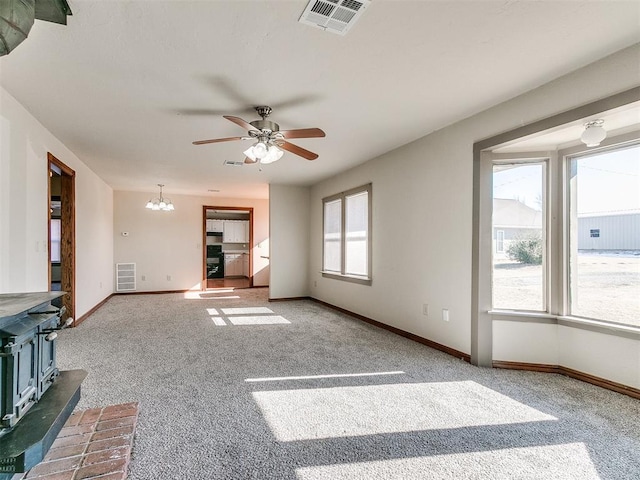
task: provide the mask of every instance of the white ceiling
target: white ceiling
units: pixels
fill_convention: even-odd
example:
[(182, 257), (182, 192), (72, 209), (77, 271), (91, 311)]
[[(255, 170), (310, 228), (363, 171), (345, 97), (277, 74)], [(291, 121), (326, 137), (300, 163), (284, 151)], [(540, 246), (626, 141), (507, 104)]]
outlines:
[[(412, 1), (374, 0), (346, 37), (332, 34), (297, 22), (308, 1), (302, 0), (184, 1), (68, 0), (73, 12), (66, 27), (37, 20), (28, 39), (9, 55), (0, 58), (0, 84), (115, 190), (155, 191), (157, 182), (166, 184), (165, 192), (231, 197), (267, 198), (269, 183), (309, 185), (529, 90), (639, 41), (640, 2), (634, 1)], [(224, 160), (242, 160), (247, 143), (235, 142), (194, 146), (192, 140), (244, 135), (242, 128), (222, 118), (223, 114), (239, 116), (249, 121), (259, 118), (252, 107), (267, 104), (275, 109), (270, 118), (284, 129), (318, 127), (326, 131), (327, 137), (292, 141), (319, 154), (318, 160), (308, 161), (287, 152), (279, 162), (263, 166), (224, 167)]]

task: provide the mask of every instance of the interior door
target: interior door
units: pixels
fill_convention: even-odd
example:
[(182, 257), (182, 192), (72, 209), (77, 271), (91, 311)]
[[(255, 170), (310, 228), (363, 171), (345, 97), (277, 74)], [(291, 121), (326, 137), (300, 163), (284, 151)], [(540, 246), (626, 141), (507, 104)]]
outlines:
[[(59, 288), (56, 284), (55, 288), (67, 293), (61, 299), (61, 306), (67, 307), (63, 320), (70, 317), (74, 319), (73, 327), (75, 324), (75, 182), (75, 171), (70, 168), (50, 153), (48, 153), (48, 175), (50, 179), (47, 198), (48, 241), (49, 279), (50, 290), (54, 287), (52, 280), (52, 215), (54, 211), (52, 207), (52, 197), (59, 197), (59, 212), (55, 216), (60, 222), (59, 238), (54, 238), (55, 242), (54, 247), (55, 260), (59, 260)], [(56, 186), (53, 181), (54, 176), (59, 184)], [(54, 187), (55, 193), (60, 195), (51, 195)]]

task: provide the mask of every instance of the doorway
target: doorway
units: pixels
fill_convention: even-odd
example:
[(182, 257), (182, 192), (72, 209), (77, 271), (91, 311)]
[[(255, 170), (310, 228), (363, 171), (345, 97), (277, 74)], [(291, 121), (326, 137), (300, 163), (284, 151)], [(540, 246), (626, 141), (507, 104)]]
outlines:
[(74, 319), (73, 327), (75, 324), (75, 184), (75, 171), (63, 163), (50, 153), (48, 153), (48, 173), (49, 177), (48, 188), (48, 271), (49, 289), (53, 291), (63, 291), (67, 293), (53, 303), (60, 307), (64, 306), (66, 310), (62, 320), (70, 317)]
[(203, 206), (203, 277), (202, 286), (203, 290), (215, 288), (247, 288), (253, 286), (253, 208), (247, 207), (233, 207)]

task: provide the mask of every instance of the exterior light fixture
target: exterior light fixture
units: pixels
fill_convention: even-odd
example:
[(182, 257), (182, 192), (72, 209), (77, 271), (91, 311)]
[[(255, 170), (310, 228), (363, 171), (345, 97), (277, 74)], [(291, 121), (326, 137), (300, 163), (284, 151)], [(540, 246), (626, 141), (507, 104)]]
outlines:
[(145, 208), (156, 211), (162, 210), (163, 211), (171, 211), (175, 210), (173, 203), (168, 199), (164, 199), (162, 193), (163, 184), (157, 184), (160, 188), (160, 193), (159, 197), (152, 200), (150, 199), (147, 203)]
[(607, 132), (602, 126), (604, 124), (604, 120), (600, 119), (596, 119), (588, 122), (584, 124), (585, 129), (581, 136), (581, 141), (588, 147), (594, 147), (599, 146), (602, 141), (606, 138)]

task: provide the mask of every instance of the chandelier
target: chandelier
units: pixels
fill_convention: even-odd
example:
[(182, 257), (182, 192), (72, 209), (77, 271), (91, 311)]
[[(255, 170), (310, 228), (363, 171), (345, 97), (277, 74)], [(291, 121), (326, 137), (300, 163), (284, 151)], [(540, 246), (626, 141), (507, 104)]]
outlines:
[(165, 211), (171, 211), (175, 210), (173, 203), (168, 199), (164, 199), (162, 193), (163, 184), (157, 184), (160, 188), (160, 193), (158, 198), (152, 199), (149, 200), (146, 205), (146, 208), (156, 211), (160, 210)]

